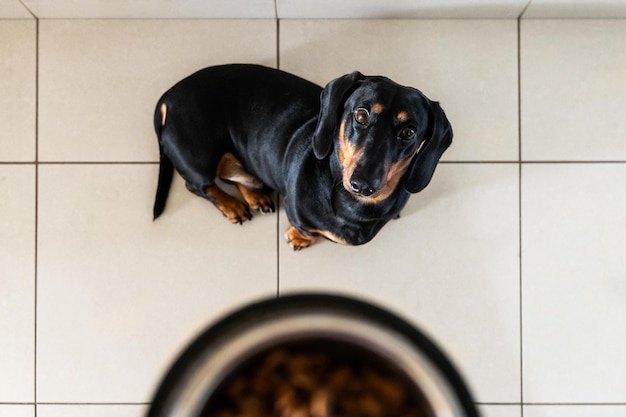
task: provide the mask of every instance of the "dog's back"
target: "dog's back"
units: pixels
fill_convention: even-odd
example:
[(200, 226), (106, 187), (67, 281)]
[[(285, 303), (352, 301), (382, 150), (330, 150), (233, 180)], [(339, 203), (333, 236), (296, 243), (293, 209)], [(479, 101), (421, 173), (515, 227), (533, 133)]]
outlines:
[(314, 130), (319, 110), (322, 87), (289, 73), (257, 65), (245, 64), (232, 64), (205, 68), (181, 80), (166, 92), (157, 103), (154, 116), (154, 124), (159, 143), (160, 159), (159, 177), (153, 212), (155, 220), (163, 212), (168, 195), (174, 168), (190, 183), (205, 185), (213, 181), (221, 155), (227, 152), (233, 152), (254, 176), (259, 177), (268, 187), (284, 193), (282, 163), (279, 157), (288, 155), (287, 149), (293, 140), (305, 138), (301, 131), (304, 125)]

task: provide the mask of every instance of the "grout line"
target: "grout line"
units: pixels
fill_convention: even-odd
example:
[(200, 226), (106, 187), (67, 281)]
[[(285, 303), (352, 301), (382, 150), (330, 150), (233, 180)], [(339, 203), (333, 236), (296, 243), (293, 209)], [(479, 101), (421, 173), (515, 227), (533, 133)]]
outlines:
[[(449, 160), (445, 161), (439, 161), (439, 164), (456, 164), (460, 165), (465, 164), (510, 164), (533, 165), (545, 165), (552, 164), (556, 165), (597, 164), (603, 165), (618, 164), (626, 164), (626, 160), (547, 160), (543, 161), (515, 160), (469, 160), (465, 161), (459, 160)], [(159, 165), (158, 161), (66, 161), (41, 161), (37, 160), (36, 162), (28, 161), (0, 161), (0, 165), (90, 165)]]
[(626, 163), (626, 160), (578, 160), (580, 161), (574, 160), (568, 160), (560, 161), (556, 160), (534, 161), (530, 161), (521, 161), (522, 164), (621, 164)]
[[(527, 406), (542, 407), (552, 407), (550, 406), (567, 407), (589, 406), (598, 407), (613, 407), (617, 406), (619, 407), (626, 406), (626, 403), (617, 402), (613, 403), (576, 403), (574, 402), (570, 403), (548, 402), (526, 402), (528, 403), (520, 402), (476, 402), (473, 404), (480, 406), (518, 406), (523, 407)], [(523, 417), (523, 410), (522, 415)]]
[(548, 402), (529, 402), (521, 404), (524, 406), (561, 406), (565, 407), (572, 406), (596, 406), (600, 407), (613, 406), (626, 406), (626, 402), (604, 403), (588, 403), (582, 402), (578, 403), (574, 402), (570, 403)]
[(31, 10), (23, 0), (19, 0), (19, 2), (30, 15), (36, 20), (36, 24), (38, 24), (39, 19), (37, 15)]
[(147, 402), (40, 402), (33, 405), (50, 405), (73, 406), (149, 406), (153, 403)]
[(527, 0), (527, 2), (525, 6), (521, 11), (518, 16), (518, 22), (522, 19), (523, 19), (525, 14), (530, 6), (533, 0)]
[(38, 305), (38, 230), (39, 218), (39, 200), (38, 196), (39, 192), (39, 60), (40, 52), (39, 48), (40, 34), (39, 30), (40, 20), (36, 17), (35, 26), (35, 56), (35, 137), (35, 215), (34, 258), (34, 326), (33, 330), (34, 334), (34, 341), (33, 370), (34, 374), (33, 387), (34, 411), (34, 417), (37, 417), (37, 407), (38, 393), (37, 389), (38, 385), (37, 381), (38, 367)]
[(519, 365), (520, 385), (520, 416), (524, 417), (524, 371), (523, 330), (523, 291), (522, 250), (523, 246), (522, 233), (523, 220), (522, 205), (522, 163), (522, 107), (521, 90), (522, 86), (521, 81), (521, 18), (523, 12), (517, 20), (517, 72), (518, 118), (518, 212), (519, 216), (518, 221), (518, 230), (519, 270), (518, 284), (519, 288), (519, 327), (520, 349)]
[(157, 161), (38, 161), (38, 165), (157, 165), (160, 163)]
[[(570, 407), (586, 406), (591, 407), (626, 407), (626, 402), (600, 402), (596, 403), (590, 402), (529, 402), (525, 403), (515, 402), (474, 402), (475, 405), (482, 406), (527, 406), (538, 407), (547, 406)], [(0, 406), (27, 406), (46, 405), (69, 406), (151, 406), (152, 402), (51, 402), (47, 401), (38, 403), (30, 402), (0, 402)]]

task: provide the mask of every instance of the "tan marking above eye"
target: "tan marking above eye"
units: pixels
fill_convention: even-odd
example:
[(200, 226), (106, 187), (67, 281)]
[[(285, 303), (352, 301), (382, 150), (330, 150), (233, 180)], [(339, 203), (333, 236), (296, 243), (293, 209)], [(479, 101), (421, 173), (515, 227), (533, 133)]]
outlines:
[(384, 109), (383, 105), (379, 103), (374, 103), (372, 107), (372, 112), (378, 114), (382, 113)]
[(399, 121), (404, 122), (406, 122), (409, 118), (409, 116), (407, 112), (406, 111), (402, 111), (398, 113), (396, 117)]

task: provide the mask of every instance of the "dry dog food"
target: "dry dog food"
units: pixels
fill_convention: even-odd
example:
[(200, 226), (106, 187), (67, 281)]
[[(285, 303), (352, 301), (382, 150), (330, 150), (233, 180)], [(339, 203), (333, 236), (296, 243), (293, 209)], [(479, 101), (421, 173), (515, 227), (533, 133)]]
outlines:
[(299, 348), (278, 348), (267, 352), (235, 372), (233, 376), (226, 379), (210, 400), (202, 417), (424, 417), (430, 415), (420, 403), (418, 391), (402, 373), (381, 366), (381, 361), (351, 353), (349, 348), (340, 349), (343, 353), (337, 357), (317, 349)]

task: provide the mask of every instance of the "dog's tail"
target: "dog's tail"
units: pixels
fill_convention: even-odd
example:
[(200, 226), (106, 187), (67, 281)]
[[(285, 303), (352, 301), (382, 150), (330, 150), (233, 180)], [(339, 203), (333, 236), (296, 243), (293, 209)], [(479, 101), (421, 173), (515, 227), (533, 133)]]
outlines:
[(158, 106), (155, 112), (154, 121), (155, 130), (157, 134), (159, 142), (159, 148), (160, 160), (158, 182), (153, 210), (153, 220), (155, 220), (161, 215), (164, 210), (173, 177), (174, 167), (170, 159), (164, 152), (160, 142), (161, 138), (162, 129), (165, 124), (165, 116), (166, 108), (165, 104), (161, 104), (161, 106)]

